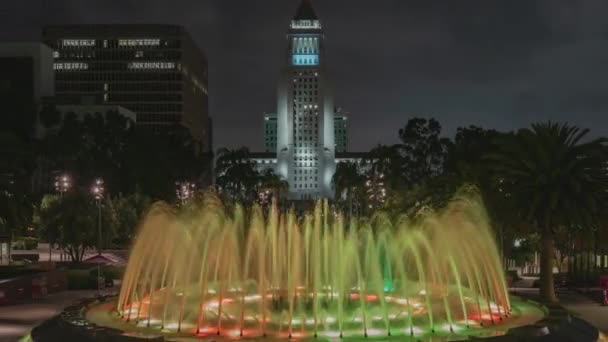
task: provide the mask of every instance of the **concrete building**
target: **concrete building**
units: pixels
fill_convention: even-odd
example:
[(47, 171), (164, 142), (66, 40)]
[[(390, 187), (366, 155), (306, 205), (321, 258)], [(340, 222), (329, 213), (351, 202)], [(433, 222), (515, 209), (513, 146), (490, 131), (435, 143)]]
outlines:
[[(348, 151), (348, 133), (347, 116), (339, 107), (334, 114), (334, 126), (335, 148), (336, 153), (340, 153)], [(264, 152), (275, 152), (277, 148), (277, 117), (275, 113), (264, 113)]]
[(281, 73), (278, 89), (277, 113), (264, 113), (264, 153), (251, 153), (258, 171), (272, 169), (289, 183), (288, 200), (308, 200), (335, 197), (332, 182), (336, 164), (342, 162), (353, 162), (361, 164), (367, 154), (348, 152), (348, 122), (346, 113), (342, 109), (334, 107), (332, 86), (328, 76), (324, 53), (325, 49), (322, 26), (309, 0), (303, 0), (290, 24), (287, 36), (288, 44), (285, 65)]
[(87, 104), (118, 105), (136, 113), (138, 126), (160, 131), (177, 124), (187, 127), (194, 139), (201, 143), (203, 153), (211, 151), (211, 133), (208, 109), (208, 69), (206, 56), (196, 45), (189, 34), (182, 27), (173, 25), (147, 25), (130, 24), (126, 25), (73, 25), (44, 27), (42, 40), (53, 49), (55, 78), (56, 100), (57, 104)]
[(348, 151), (348, 144), (349, 142), (348, 137), (348, 133), (347, 116), (338, 109), (334, 117), (334, 127), (335, 145), (335, 149), (336, 153), (342, 153)]
[(277, 117), (276, 113), (264, 113), (264, 152), (270, 152), (275, 153), (277, 144)]
[(324, 36), (321, 24), (309, 0), (303, 0), (289, 26), (287, 36), (288, 46), (285, 57), (285, 65), (281, 72), (278, 87), (276, 146), (277, 163), (274, 171), (289, 182), (288, 200), (306, 200), (318, 198), (333, 198), (331, 181), (335, 168), (335, 155), (332, 87), (327, 76), (324, 54)]
[(44, 98), (51, 97), (54, 95), (55, 89), (54, 75), (52, 67), (53, 63), (53, 54), (51, 49), (45, 45), (38, 42), (16, 42), (12, 43), (0, 43), (0, 96), (4, 106), (40, 105)]

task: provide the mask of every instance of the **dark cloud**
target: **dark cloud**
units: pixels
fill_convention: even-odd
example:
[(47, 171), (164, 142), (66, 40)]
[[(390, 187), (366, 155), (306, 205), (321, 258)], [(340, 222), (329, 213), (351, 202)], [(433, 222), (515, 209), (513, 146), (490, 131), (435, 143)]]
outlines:
[[(376, 143), (396, 141), (396, 129), (413, 116), (433, 116), (441, 121), (449, 135), (459, 126), (474, 124), (505, 130), (527, 125), (533, 121), (553, 119), (572, 122), (592, 129), (595, 135), (608, 135), (608, 96), (608, 23), (605, 19), (608, 2), (599, 0), (315, 0), (314, 4), (324, 24), (329, 65), (336, 89), (336, 102), (351, 113), (351, 150), (365, 150)], [(299, 0), (52, 0), (3, 1), (0, 5), (0, 19), (4, 28), (0, 33), (2, 39), (38, 39), (41, 25), (52, 23), (95, 23), (156, 22), (182, 24), (189, 30), (208, 55), (210, 62), (210, 105), (215, 124), (216, 146), (250, 145), (254, 150), (262, 147), (262, 112), (274, 110), (277, 77), (285, 56), (285, 32)]]

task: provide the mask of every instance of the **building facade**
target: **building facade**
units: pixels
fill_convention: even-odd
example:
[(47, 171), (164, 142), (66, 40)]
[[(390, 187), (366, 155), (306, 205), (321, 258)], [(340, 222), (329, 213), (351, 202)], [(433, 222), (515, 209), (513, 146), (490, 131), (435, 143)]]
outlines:
[(348, 127), (347, 122), (348, 124), (347, 116), (338, 109), (334, 117), (334, 127), (335, 145), (335, 149), (336, 153), (342, 153), (348, 151), (348, 142), (349, 144), (348, 135)]
[(193, 138), (201, 144), (203, 153), (211, 151), (211, 132), (208, 108), (208, 69), (206, 56), (196, 45), (189, 34), (182, 27), (173, 25), (75, 25), (46, 27), (43, 31), (43, 41), (53, 49), (54, 59), (56, 102), (60, 104), (117, 105), (136, 113), (138, 126), (161, 132), (178, 123), (188, 128)]
[[(335, 149), (336, 153), (340, 153), (347, 152), (349, 143), (348, 136), (348, 123), (346, 114), (344, 113), (339, 108), (335, 111), (334, 118), (334, 129)], [(275, 152), (277, 149), (277, 115), (274, 113), (264, 113), (264, 152)]]
[(53, 61), (53, 57), (52, 50), (44, 44), (33, 42), (21, 42), (17, 43), (4, 43), (0, 44), (0, 98), (5, 109), (17, 113), (21, 110), (34, 111), (48, 98), (54, 97), (55, 89), (54, 74), (52, 69)]
[(264, 113), (264, 152), (270, 152), (275, 153), (277, 145), (277, 117), (276, 113)]
[(333, 198), (333, 191), (331, 181), (335, 170), (334, 111), (332, 88), (326, 70), (324, 39), (322, 26), (309, 0), (303, 0), (290, 24), (287, 36), (288, 46), (285, 61), (286, 65), (281, 72), (278, 90), (277, 121), (277, 161), (276, 172), (289, 182), (288, 200), (307, 200), (319, 198)]

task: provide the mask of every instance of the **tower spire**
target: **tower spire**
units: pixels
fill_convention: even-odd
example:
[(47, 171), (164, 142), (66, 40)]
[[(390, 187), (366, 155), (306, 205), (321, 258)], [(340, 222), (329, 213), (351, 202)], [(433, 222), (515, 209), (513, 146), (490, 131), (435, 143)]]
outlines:
[(318, 20), (318, 18), (315, 12), (311, 2), (310, 0), (302, 0), (299, 7), (293, 20)]

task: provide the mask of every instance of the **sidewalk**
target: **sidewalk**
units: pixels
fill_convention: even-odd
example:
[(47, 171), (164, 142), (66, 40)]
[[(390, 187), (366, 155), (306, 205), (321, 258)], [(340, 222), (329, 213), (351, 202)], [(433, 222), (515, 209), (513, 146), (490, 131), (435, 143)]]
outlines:
[(608, 306), (604, 306), (590, 299), (584, 295), (573, 291), (569, 290), (567, 291), (562, 291), (558, 293), (560, 304), (570, 311), (576, 314), (581, 318), (592, 324), (601, 331), (608, 334)]
[[(573, 290), (559, 289), (556, 293), (560, 304), (574, 315), (590, 323), (605, 334), (608, 333), (608, 306), (603, 306), (584, 295)], [(538, 296), (539, 288), (520, 287), (515, 288), (510, 288), (510, 293), (533, 299)]]
[(28, 334), (30, 330), (42, 322), (60, 313), (65, 307), (84, 299), (96, 296), (96, 290), (83, 290), (81, 291), (68, 291), (54, 294), (42, 299), (29, 301), (26, 303), (16, 305), (0, 306), (0, 342), (13, 342)]

